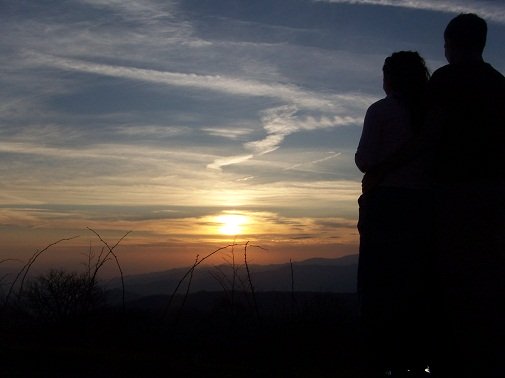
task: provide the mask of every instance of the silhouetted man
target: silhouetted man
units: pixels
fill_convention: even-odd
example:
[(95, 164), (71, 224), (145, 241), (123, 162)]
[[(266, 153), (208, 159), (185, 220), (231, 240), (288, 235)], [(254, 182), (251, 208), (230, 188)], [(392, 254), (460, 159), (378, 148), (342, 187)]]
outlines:
[(505, 77), (482, 59), (487, 33), (487, 23), (475, 14), (461, 14), (450, 21), (444, 33), (446, 57), (449, 63), (433, 73), (429, 87), (429, 108), (426, 125), (431, 132), (430, 153), (434, 163), (432, 173), (438, 200), (436, 204), (436, 289), (436, 351), (432, 373), (438, 377), (505, 377), (505, 161)]

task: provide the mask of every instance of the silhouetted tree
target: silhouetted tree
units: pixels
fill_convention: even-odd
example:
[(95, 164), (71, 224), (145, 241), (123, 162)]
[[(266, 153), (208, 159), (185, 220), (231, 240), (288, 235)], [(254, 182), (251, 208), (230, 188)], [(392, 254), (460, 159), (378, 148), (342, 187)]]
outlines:
[(28, 311), (34, 316), (42, 320), (56, 322), (84, 316), (97, 309), (104, 301), (104, 293), (94, 280), (90, 280), (88, 275), (71, 272), (66, 272), (62, 270), (52, 270), (45, 274), (41, 275), (30, 281), (24, 295)]

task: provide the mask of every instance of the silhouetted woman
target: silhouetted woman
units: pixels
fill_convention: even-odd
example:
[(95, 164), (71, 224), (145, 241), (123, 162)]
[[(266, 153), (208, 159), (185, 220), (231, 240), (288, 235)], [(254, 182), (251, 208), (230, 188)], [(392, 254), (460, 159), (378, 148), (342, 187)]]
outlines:
[(424, 116), (424, 97), (429, 77), (429, 72), (422, 57), (417, 52), (399, 51), (386, 58), (383, 68), (383, 88), (387, 96), (373, 104), (367, 110), (362, 133), (355, 157), (358, 168), (365, 173), (363, 180), (363, 193), (359, 200), (359, 218), (358, 227), (360, 234), (358, 281), (358, 290), (362, 323), (368, 350), (368, 361), (376, 376), (396, 376), (423, 377), (427, 363), (426, 350), (427, 336), (429, 272), (427, 255), (431, 249), (429, 245), (431, 233), (429, 229), (431, 201), (422, 159), (415, 159), (403, 164), (393, 164), (391, 169), (385, 171), (381, 168), (393, 158), (417, 133), (422, 125)]

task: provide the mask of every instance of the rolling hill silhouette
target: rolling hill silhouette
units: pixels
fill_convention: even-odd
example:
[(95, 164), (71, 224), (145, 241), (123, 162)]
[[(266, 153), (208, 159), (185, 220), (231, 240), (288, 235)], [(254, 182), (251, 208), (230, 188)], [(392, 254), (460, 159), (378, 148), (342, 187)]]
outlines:
[[(357, 255), (349, 255), (339, 258), (332, 259), (320, 258), (314, 258), (298, 262), (280, 264), (260, 265), (249, 265), (252, 282), (256, 291), (283, 291), (314, 292), (351, 293), (356, 292)], [(233, 284), (234, 269), (231, 264), (221, 264), (219, 265), (205, 265), (199, 266), (195, 269), (191, 283), (190, 292), (231, 290), (231, 284), (237, 290), (247, 289), (246, 272), (244, 265), (237, 265), (235, 269), (236, 275), (235, 283)], [(128, 298), (133, 299), (146, 296), (171, 294), (181, 279), (190, 267), (172, 269), (165, 271), (134, 275), (124, 277), (125, 286)], [(120, 289), (121, 283), (119, 277), (110, 281), (107, 286), (109, 290)]]

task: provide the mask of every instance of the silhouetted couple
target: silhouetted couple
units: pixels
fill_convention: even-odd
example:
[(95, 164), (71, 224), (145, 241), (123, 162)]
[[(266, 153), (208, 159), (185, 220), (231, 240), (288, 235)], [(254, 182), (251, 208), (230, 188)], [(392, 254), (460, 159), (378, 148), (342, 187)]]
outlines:
[(367, 361), (371, 376), (414, 377), (430, 376), (425, 370), (429, 364), (432, 376), (445, 378), (460, 377), (484, 378), (505, 376), (505, 77), (482, 59), (487, 33), (487, 23), (475, 14), (461, 14), (450, 21), (444, 33), (446, 58), (449, 64), (437, 70), (430, 77), (424, 61), (418, 53), (410, 51), (397, 52), (386, 58), (383, 69), (385, 98), (371, 105), (366, 113), (362, 135), (356, 154), (356, 164), (364, 174), (359, 217), (360, 246), (358, 286), (362, 324), (368, 350)]

